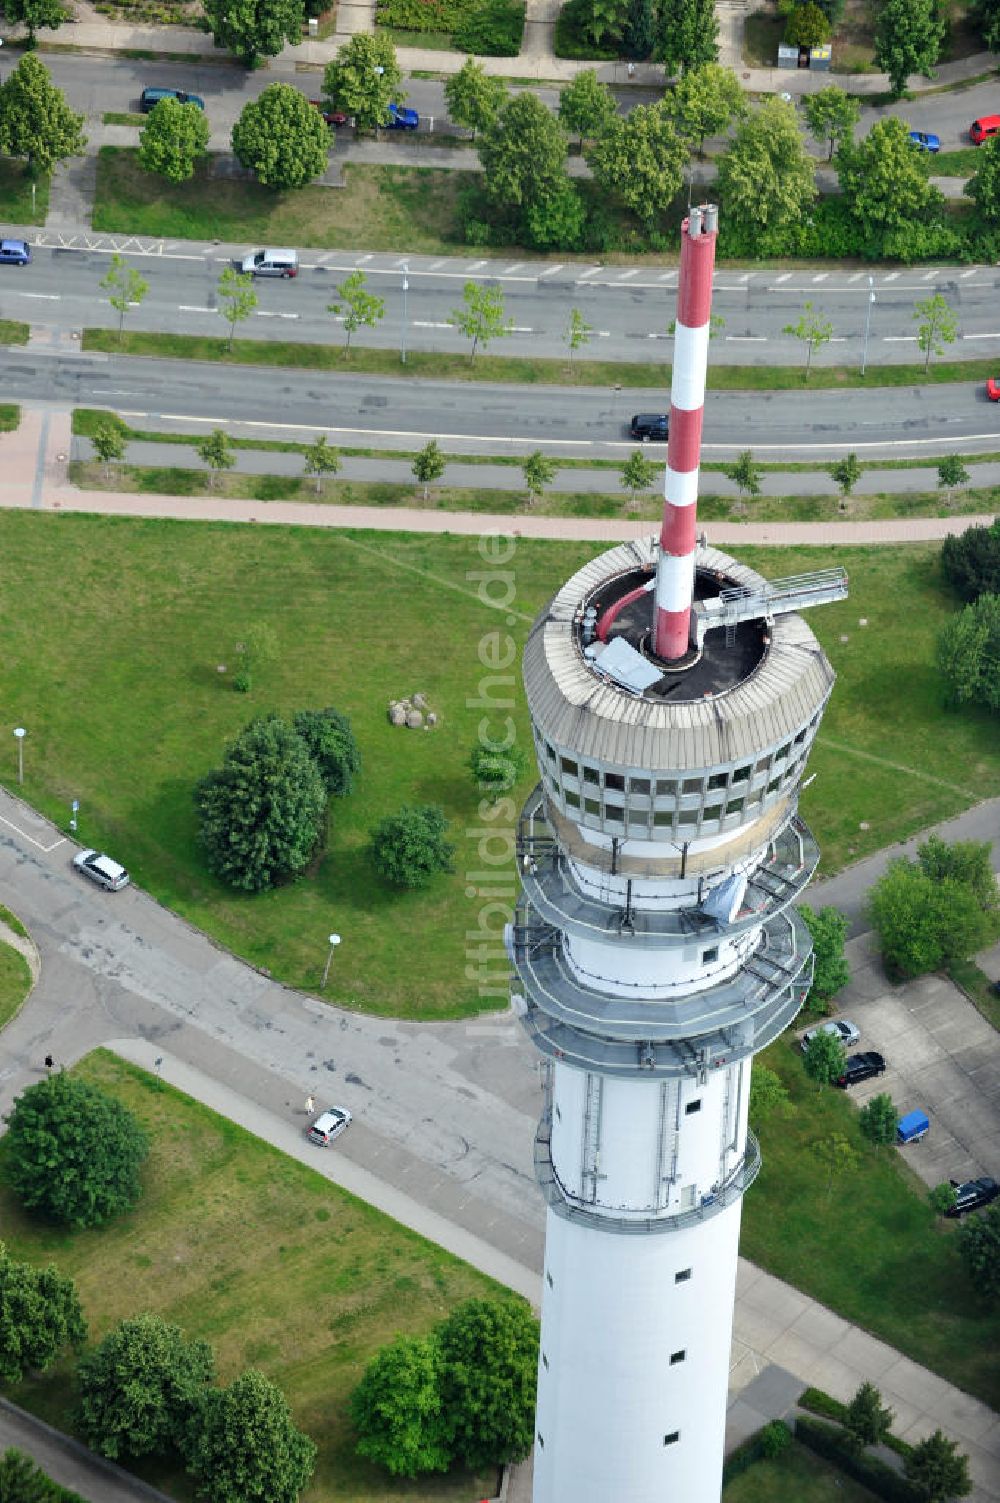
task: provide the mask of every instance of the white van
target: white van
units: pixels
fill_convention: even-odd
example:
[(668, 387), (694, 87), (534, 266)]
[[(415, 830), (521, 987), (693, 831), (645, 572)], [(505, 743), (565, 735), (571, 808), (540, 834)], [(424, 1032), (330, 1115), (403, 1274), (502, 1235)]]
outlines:
[(298, 275), (298, 257), (295, 249), (267, 248), (251, 252), (242, 260), (240, 269), (244, 273), (249, 273), (256, 277), (266, 276), (292, 278)]

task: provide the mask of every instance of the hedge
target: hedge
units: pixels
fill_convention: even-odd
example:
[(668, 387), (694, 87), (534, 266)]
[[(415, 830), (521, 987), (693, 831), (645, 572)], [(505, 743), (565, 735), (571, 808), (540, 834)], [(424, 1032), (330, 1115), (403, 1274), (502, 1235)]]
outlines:
[[(836, 1422), (842, 1426), (846, 1425), (849, 1406), (816, 1388), (812, 1387), (806, 1389), (798, 1401), (800, 1407)], [(890, 1433), (885, 1438), (883, 1443), (903, 1458), (912, 1454), (913, 1448), (908, 1442)]]
[(525, 0), (376, 0), (376, 24), (402, 30), (450, 34), (456, 50), (479, 56), (516, 56), (520, 50), (523, 34), (525, 11)]
[(833, 1462), (838, 1468), (888, 1503), (922, 1503), (921, 1496), (904, 1477), (883, 1462), (863, 1452), (859, 1453), (851, 1448), (841, 1430), (805, 1415), (799, 1415), (795, 1422), (795, 1435), (797, 1440), (819, 1455)]
[(598, 61), (618, 60), (622, 54), (622, 39), (614, 39), (599, 46), (586, 36), (585, 23), (593, 14), (593, 6), (586, 0), (567, 0), (558, 17), (554, 31), (553, 48), (556, 57), (573, 60)]

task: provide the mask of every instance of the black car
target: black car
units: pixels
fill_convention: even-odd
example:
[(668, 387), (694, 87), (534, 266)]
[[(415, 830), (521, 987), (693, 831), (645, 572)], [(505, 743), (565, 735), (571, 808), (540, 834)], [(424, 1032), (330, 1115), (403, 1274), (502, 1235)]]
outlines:
[(836, 1085), (845, 1089), (862, 1081), (883, 1074), (886, 1069), (886, 1063), (882, 1055), (874, 1051), (855, 1054), (848, 1057), (842, 1074), (836, 1080)]
[(648, 440), (659, 441), (665, 441), (668, 437), (668, 414), (640, 413), (632, 416), (629, 431), (632, 438), (644, 442)]
[(1000, 1195), (1000, 1186), (992, 1177), (981, 1177), (960, 1184), (954, 1180), (950, 1182), (954, 1190), (955, 1196), (954, 1204), (944, 1213), (950, 1217), (958, 1217), (989, 1204)]

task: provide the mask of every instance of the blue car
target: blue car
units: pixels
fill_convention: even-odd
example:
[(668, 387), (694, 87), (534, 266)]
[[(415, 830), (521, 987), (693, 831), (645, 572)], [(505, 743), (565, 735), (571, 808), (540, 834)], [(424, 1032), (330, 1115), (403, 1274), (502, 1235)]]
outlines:
[(419, 116), (417, 110), (390, 102), (389, 109), (389, 117), (382, 127), (388, 129), (417, 130), (419, 123)]
[(909, 141), (921, 150), (934, 154), (940, 152), (940, 140), (937, 134), (915, 131), (909, 131)]

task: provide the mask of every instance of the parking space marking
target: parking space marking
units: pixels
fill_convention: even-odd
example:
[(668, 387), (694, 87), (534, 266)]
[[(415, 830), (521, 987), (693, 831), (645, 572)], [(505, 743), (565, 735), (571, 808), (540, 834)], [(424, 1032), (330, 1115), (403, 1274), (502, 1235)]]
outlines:
[(60, 837), (50, 845), (46, 846), (11, 821), (0, 815), (0, 822), (6, 825), (45, 854), (50, 853), (66, 842), (65, 837)]

